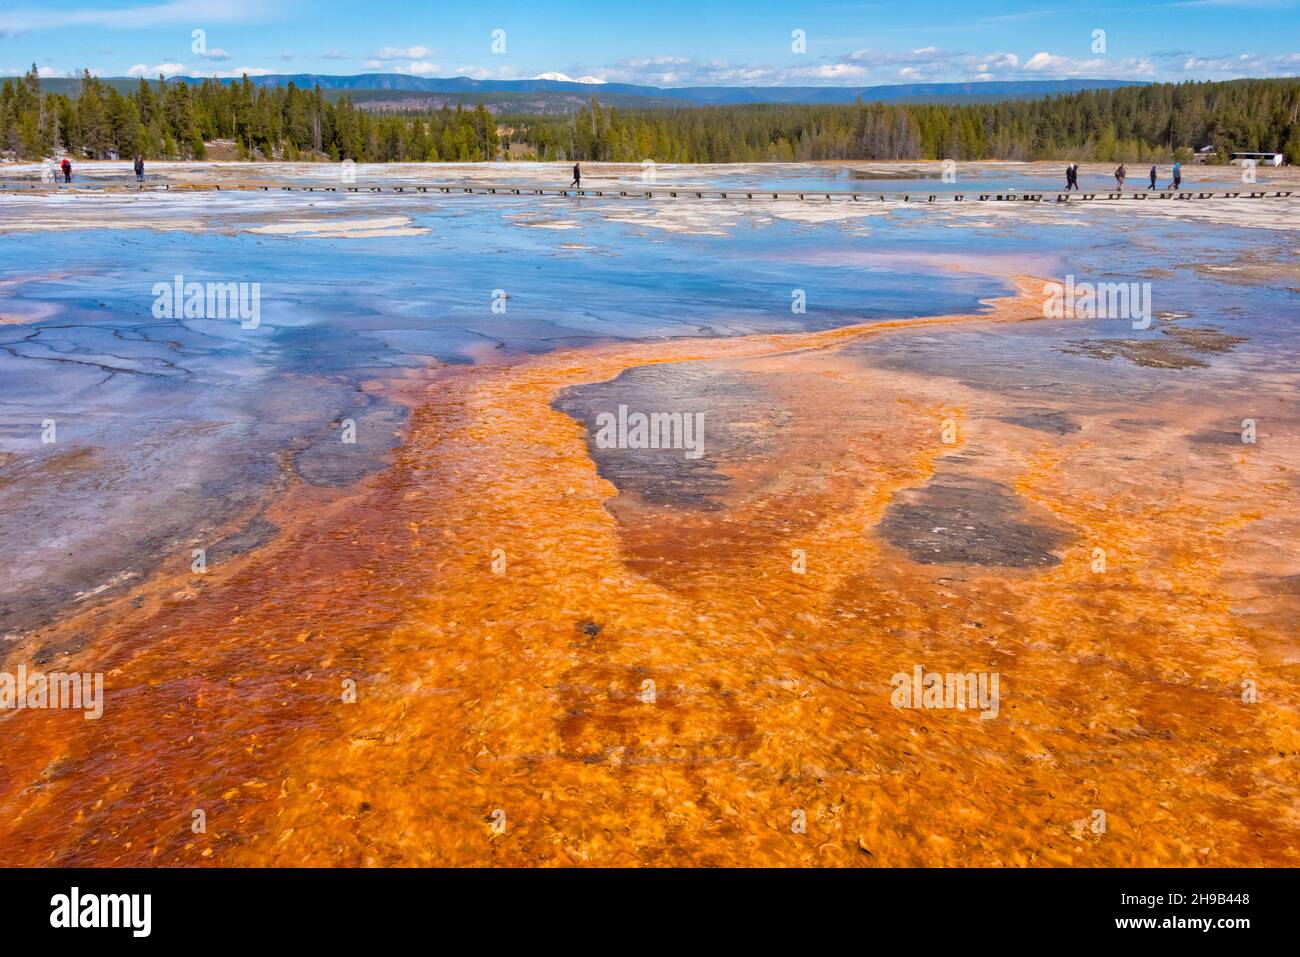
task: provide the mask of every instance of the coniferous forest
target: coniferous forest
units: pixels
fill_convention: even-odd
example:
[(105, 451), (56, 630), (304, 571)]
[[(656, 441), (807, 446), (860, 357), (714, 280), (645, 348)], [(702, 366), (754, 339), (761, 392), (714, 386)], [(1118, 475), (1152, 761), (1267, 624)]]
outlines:
[(1289, 163), (1300, 163), (1300, 78), (1144, 85), (1025, 100), (953, 104), (754, 105), (620, 111), (597, 102), (568, 115), (494, 116), (482, 104), (417, 112), (367, 111), (345, 96), (330, 101), (319, 88), (254, 86), (246, 76), (235, 82), (142, 81), (126, 94), (86, 72), (75, 97), (43, 91), (35, 67), (25, 76), (0, 86), (0, 155), (31, 160), (66, 152), (89, 158), (204, 159), (212, 142), (232, 144), (236, 158), (372, 162), (492, 160), (502, 158), (533, 158), (546, 161), (777, 162), (828, 160), (1027, 160), (1168, 161), (1212, 145), (1220, 162), (1235, 151), (1284, 152)]

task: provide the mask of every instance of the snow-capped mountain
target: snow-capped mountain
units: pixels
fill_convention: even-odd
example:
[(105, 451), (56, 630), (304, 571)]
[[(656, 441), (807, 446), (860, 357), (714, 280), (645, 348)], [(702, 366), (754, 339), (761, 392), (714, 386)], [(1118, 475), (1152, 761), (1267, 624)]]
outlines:
[(561, 72), (546, 72), (533, 77), (534, 80), (546, 80), (560, 82), (580, 83), (589, 84), (604, 84), (606, 80), (591, 76), (586, 76), (578, 78), (573, 78)]

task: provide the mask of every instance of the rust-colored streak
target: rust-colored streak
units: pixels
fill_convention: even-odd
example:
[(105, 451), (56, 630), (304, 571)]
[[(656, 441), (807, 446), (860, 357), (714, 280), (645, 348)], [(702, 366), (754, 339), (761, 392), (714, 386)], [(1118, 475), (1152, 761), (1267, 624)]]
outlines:
[[(269, 514), (283, 532), (274, 542), (196, 585), (188, 574), (162, 575), (116, 606), (61, 622), (52, 637), (92, 629), (96, 638), (67, 667), (106, 671), (106, 715), (95, 723), (74, 712), (22, 712), (1, 717), (0, 863), (128, 865), (764, 865), (1297, 864), (1297, 691), (1283, 632), (1295, 609), (1260, 595), (1248, 630), (1234, 614), (1229, 568), (1259, 556), (1234, 550), (1234, 536), (1269, 512), (1276, 495), (1258, 474), (1295, 463), (1225, 463), (1232, 499), (1207, 490), (1171, 496), (1133, 476), (1167, 453), (1155, 443), (1134, 442), (1120, 462), (1080, 435), (1049, 438), (997, 422), (996, 397), (908, 373), (881, 373), (837, 351), (857, 339), (1035, 319), (1041, 280), (1018, 278), (1018, 295), (990, 303), (990, 313), (881, 323), (801, 335), (605, 346), (499, 366), (439, 370), (419, 391), (407, 439), (390, 468), (340, 497), (294, 488)], [(599, 477), (582, 424), (552, 406), (561, 390), (659, 362), (758, 375), (794, 424), (762, 459), (735, 463), (720, 510), (689, 510), (642, 503)], [(977, 474), (1004, 484), (1066, 543), (1052, 568), (952, 568), (917, 563), (874, 531), (899, 490), (921, 487), (961, 453)], [(932, 670), (1001, 672), (1001, 716), (893, 709), (889, 676), (919, 663)], [(1269, 689), (1254, 706), (1239, 700), (1243, 675)], [(1110, 568), (1100, 576), (1089, 566), (1094, 541), (1106, 545)], [(940, 440), (943, 419), (958, 423), (958, 445)], [(1106, 809), (1107, 833), (1090, 830), (1092, 809)], [(791, 571), (792, 550), (805, 550), (806, 574)], [(1291, 550), (1269, 570), (1295, 575)], [(206, 811), (207, 832), (191, 831), (192, 810)], [(345, 678), (357, 682), (357, 702), (342, 701)], [(806, 834), (790, 828), (796, 810), (807, 814)]]

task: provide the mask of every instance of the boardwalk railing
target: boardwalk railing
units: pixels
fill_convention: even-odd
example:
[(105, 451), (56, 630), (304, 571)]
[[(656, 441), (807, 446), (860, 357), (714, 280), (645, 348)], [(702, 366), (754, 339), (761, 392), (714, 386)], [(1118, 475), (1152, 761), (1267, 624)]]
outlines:
[(186, 192), (295, 192), (528, 196), (617, 199), (718, 199), (729, 200), (878, 203), (1022, 202), (1036, 203), (1053, 202), (1130, 201), (1285, 198), (1293, 195), (1293, 190), (1241, 189), (1181, 189), (1074, 192), (1019, 190), (952, 192), (874, 192), (803, 190), (765, 190), (753, 188), (703, 188), (650, 185), (589, 188), (565, 188), (524, 185), (389, 184), (384, 185), (241, 183), (109, 184), (99, 185), (31, 183), (27, 184), (0, 184), (0, 192), (52, 193), (69, 191), (87, 193)]

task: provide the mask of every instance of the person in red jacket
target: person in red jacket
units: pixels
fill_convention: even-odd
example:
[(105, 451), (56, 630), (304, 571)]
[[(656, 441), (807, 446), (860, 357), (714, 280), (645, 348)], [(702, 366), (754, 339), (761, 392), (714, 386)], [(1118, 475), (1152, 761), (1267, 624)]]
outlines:
[(61, 166), (65, 183), (70, 183), (71, 179), (71, 175), (72, 165), (69, 159), (65, 157), (62, 161)]

